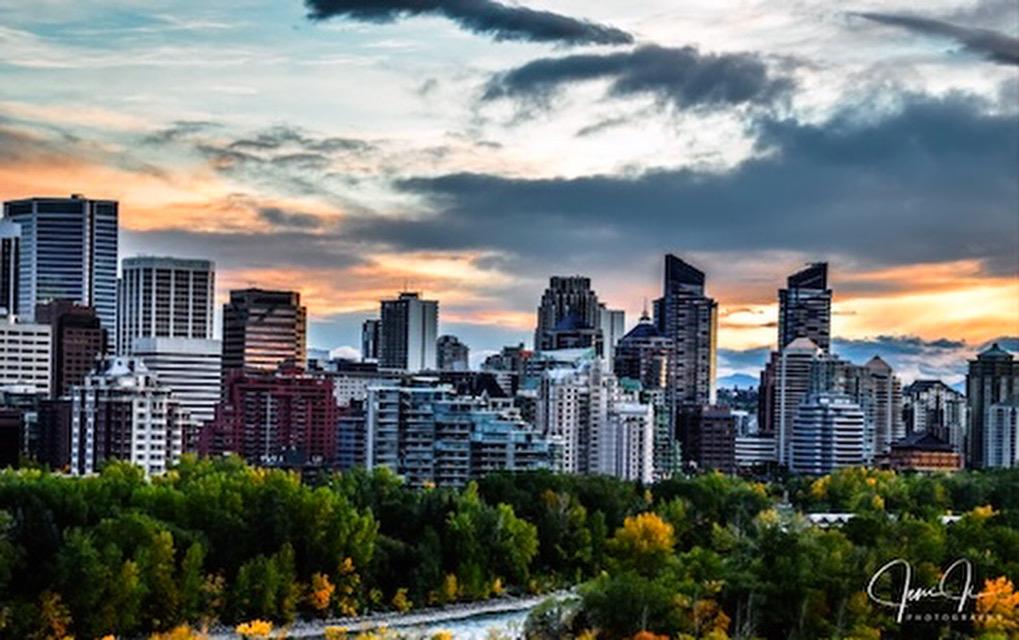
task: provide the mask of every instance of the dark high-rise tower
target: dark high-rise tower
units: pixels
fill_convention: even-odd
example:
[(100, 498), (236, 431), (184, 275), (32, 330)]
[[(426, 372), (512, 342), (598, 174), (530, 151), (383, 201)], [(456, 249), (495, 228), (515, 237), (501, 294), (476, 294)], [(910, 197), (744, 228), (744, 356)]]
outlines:
[(827, 277), (828, 263), (812, 263), (806, 268), (788, 277), (787, 288), (779, 290), (779, 352), (798, 337), (807, 337), (826, 353), (830, 352), (832, 291), (828, 288)]
[(300, 294), (296, 292), (253, 289), (230, 291), (230, 302), (224, 306), (223, 323), (223, 364), (224, 374), (236, 369), (274, 370), (282, 363), (290, 361), (301, 367), (306, 365), (306, 310), (300, 303)]
[(108, 334), (112, 337), (116, 323), (118, 236), (118, 202), (105, 200), (90, 200), (77, 194), (67, 198), (34, 198), (4, 202), (4, 217), (20, 226), (19, 279), (19, 309), (22, 315), (29, 316), (34, 313), (37, 304), (56, 299), (68, 299), (94, 308)]
[(415, 372), (432, 369), (436, 366), (436, 346), (438, 322), (438, 301), (421, 299), (419, 292), (401, 292), (396, 300), (382, 300), (380, 314), (381, 322), (379, 352), (379, 368)]
[(672, 356), (669, 363), (669, 390), (673, 407), (690, 404), (695, 405), (714, 404), (715, 394), (717, 303), (705, 294), (705, 274), (672, 254), (665, 255), (665, 272), (663, 296), (654, 302), (655, 323), (660, 333), (672, 341)]
[(52, 331), (53, 348), (52, 367), (52, 395), (59, 398), (69, 393), (71, 386), (83, 384), (85, 379), (97, 365), (99, 359), (107, 350), (107, 335), (98, 317), (92, 308), (79, 305), (73, 301), (64, 299), (51, 301), (38, 306), (35, 313), (36, 319), (39, 323), (51, 325)]
[(987, 435), (988, 421), (991, 407), (1008, 402), (1019, 392), (1019, 362), (1014, 359), (1013, 355), (995, 345), (979, 354), (976, 359), (969, 362), (969, 368), (966, 380), (966, 395), (969, 406), (969, 429), (967, 435), (966, 447), (967, 467), (982, 468), (988, 466), (988, 451), (990, 443)]
[(19, 282), (20, 226), (9, 220), (0, 220), (0, 310), (9, 315), (19, 315)]
[(599, 303), (597, 295), (591, 288), (590, 277), (577, 276), (554, 276), (550, 278), (549, 285), (543, 294), (537, 312), (537, 325), (535, 333), (535, 350), (545, 350), (570, 347), (601, 347), (597, 332), (601, 320)]

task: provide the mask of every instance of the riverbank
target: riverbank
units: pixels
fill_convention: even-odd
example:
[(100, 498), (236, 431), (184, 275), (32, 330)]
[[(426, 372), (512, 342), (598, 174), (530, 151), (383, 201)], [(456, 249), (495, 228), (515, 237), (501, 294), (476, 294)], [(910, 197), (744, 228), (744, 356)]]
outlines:
[[(422, 635), (442, 629), (450, 631), (459, 640), (465, 636), (457, 633), (458, 628), (468, 629), (472, 632), (477, 631), (485, 632), (488, 628), (497, 628), (501, 631), (512, 631), (500, 628), (511, 622), (519, 622), (521, 627), (527, 613), (549, 598), (566, 597), (574, 593), (568, 589), (534, 596), (500, 598), (418, 610), (406, 613), (388, 612), (355, 617), (320, 620), (300, 620), (286, 627), (286, 638), (312, 640), (324, 638), (326, 627), (342, 627), (352, 634), (376, 630), (383, 627), (416, 635)], [(220, 627), (211, 631), (208, 637), (213, 640), (235, 640), (237, 636), (233, 629)], [(491, 622), (490, 627), (479, 623)], [(483, 633), (477, 637), (485, 637)]]

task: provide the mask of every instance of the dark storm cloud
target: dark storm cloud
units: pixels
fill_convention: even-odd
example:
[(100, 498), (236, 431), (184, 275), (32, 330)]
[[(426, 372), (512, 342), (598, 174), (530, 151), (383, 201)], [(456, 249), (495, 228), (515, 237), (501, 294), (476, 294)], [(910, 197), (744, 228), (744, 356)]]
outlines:
[(513, 252), (527, 259), (548, 259), (581, 253), (601, 256), (665, 251), (730, 251), (778, 249), (851, 256), (870, 267), (976, 258), (1007, 267), (1003, 256), (1015, 256), (1019, 180), (1014, 171), (1019, 161), (1019, 121), (1011, 115), (987, 112), (983, 102), (957, 95), (939, 99), (917, 96), (903, 98), (903, 106), (895, 113), (866, 120), (857, 112), (814, 125), (790, 120), (765, 120), (757, 126), (762, 154), (727, 171), (706, 172), (689, 169), (654, 170), (635, 176), (601, 175), (572, 178), (528, 179), (469, 173), (407, 179), (397, 184), (401, 190), (422, 197), (431, 214), (416, 220), (352, 220), (347, 230), (355, 235), (411, 249), (488, 248)]
[(266, 206), (258, 208), (257, 213), (258, 217), (265, 222), (278, 227), (286, 227), (300, 229), (315, 229), (320, 228), (323, 224), (323, 220), (318, 216), (309, 213), (288, 211), (275, 206)]
[(245, 268), (260, 268), (283, 269), (290, 267), (323, 268), (339, 269), (368, 263), (361, 255), (362, 248), (351, 245), (335, 234), (318, 234), (295, 229), (278, 228), (266, 233), (244, 232), (203, 232), (174, 229), (146, 231), (122, 230), (125, 255), (136, 253), (151, 255), (173, 255), (183, 257), (214, 257), (218, 267), (226, 269)]
[(333, 18), (340, 18), (369, 23), (388, 23), (407, 17), (427, 15), (442, 16), (454, 22), (461, 28), (472, 33), (491, 36), (498, 41), (507, 40), (538, 42), (551, 42), (570, 45), (599, 44), (625, 44), (633, 42), (633, 36), (617, 28), (546, 11), (487, 0), (305, 0), (310, 19), (318, 21)]
[(1019, 65), (1019, 39), (990, 29), (963, 26), (936, 19), (910, 15), (863, 12), (852, 14), (866, 19), (883, 24), (902, 28), (926, 35), (948, 38), (957, 42), (970, 52), (983, 56), (989, 60), (1000, 64)]
[(751, 104), (768, 105), (790, 92), (793, 83), (788, 78), (771, 74), (761, 57), (750, 53), (724, 54), (705, 54), (692, 47), (672, 48), (646, 44), (631, 51), (603, 54), (582, 54), (551, 58), (541, 58), (492, 77), (486, 84), (482, 99), (488, 101), (503, 98), (511, 98), (546, 105), (552, 97), (565, 86), (585, 81), (610, 80), (609, 93), (614, 96), (651, 95), (661, 103), (681, 108)]

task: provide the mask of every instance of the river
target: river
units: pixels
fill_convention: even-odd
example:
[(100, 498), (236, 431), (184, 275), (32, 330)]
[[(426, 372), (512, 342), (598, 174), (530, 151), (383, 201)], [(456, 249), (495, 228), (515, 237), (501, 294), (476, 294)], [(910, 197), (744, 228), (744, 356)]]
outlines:
[[(374, 630), (383, 626), (415, 640), (419, 638), (427, 639), (440, 631), (450, 631), (457, 640), (486, 640), (490, 638), (521, 638), (524, 623), (530, 611), (549, 598), (567, 597), (572, 594), (568, 590), (549, 594), (516, 598), (500, 598), (481, 602), (460, 604), (442, 608), (415, 611), (403, 614), (389, 613), (350, 619), (338, 619), (326, 621), (305, 620), (297, 622), (287, 628), (287, 638), (312, 640), (323, 638), (325, 627), (340, 626), (346, 628), (353, 638), (357, 632)], [(211, 640), (231, 640), (237, 637), (231, 630), (221, 629), (210, 633)]]

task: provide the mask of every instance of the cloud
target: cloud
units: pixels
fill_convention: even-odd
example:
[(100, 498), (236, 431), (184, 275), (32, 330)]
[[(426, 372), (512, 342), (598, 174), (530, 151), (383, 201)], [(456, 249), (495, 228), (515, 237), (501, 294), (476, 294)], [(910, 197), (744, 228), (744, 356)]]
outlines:
[[(906, 383), (919, 379), (941, 379), (950, 384), (956, 384), (964, 380), (969, 361), (993, 343), (997, 343), (1003, 348), (1019, 355), (1019, 337), (1002, 336), (986, 343), (976, 344), (946, 338), (927, 340), (914, 336), (880, 335), (866, 338), (850, 339), (837, 337), (833, 339), (832, 353), (841, 358), (857, 364), (863, 364), (875, 356), (879, 356), (891, 365), (899, 377)], [(725, 374), (739, 373), (756, 376), (764, 367), (770, 353), (770, 348), (765, 347), (744, 350), (718, 349), (719, 370)]]
[(322, 226), (323, 222), (322, 218), (316, 215), (302, 212), (294, 212), (284, 210), (278, 207), (269, 206), (259, 208), (258, 213), (258, 217), (262, 220), (277, 227), (304, 229), (316, 229)]
[(778, 250), (850, 257), (872, 268), (889, 265), (973, 259), (1006, 265), (1016, 246), (1015, 202), (1019, 201), (1019, 181), (1013, 171), (1019, 159), (1019, 122), (1011, 115), (987, 111), (985, 103), (965, 95), (943, 97), (905, 96), (898, 110), (865, 118), (853, 111), (813, 125), (794, 120), (765, 119), (758, 122), (758, 155), (729, 170), (712, 172), (687, 169), (656, 169), (636, 175), (596, 175), (574, 178), (530, 179), (479, 173), (459, 173), (404, 179), (396, 185), (404, 192), (418, 196), (429, 213), (414, 220), (369, 219), (350, 222), (349, 233), (411, 249), (493, 249), (520, 256), (525, 260), (561, 260), (565, 254), (602, 259), (626, 247), (629, 252)]
[(990, 29), (962, 26), (941, 20), (911, 15), (863, 12), (851, 14), (879, 23), (902, 28), (925, 35), (948, 38), (957, 42), (970, 52), (980, 55), (995, 63), (1009, 65), (1019, 65), (1019, 39)]
[(692, 47), (672, 48), (646, 44), (630, 51), (601, 54), (592, 53), (538, 59), (492, 77), (486, 84), (482, 98), (486, 101), (509, 98), (544, 106), (564, 87), (576, 83), (598, 80), (609, 80), (609, 95), (617, 97), (651, 96), (664, 105), (669, 105), (677, 109), (745, 105), (769, 105), (789, 93), (793, 85), (791, 79), (770, 74), (762, 58), (753, 53), (705, 54)]
[(342, 18), (360, 22), (389, 23), (406, 17), (426, 15), (442, 16), (454, 22), (461, 28), (472, 33), (491, 36), (498, 41), (510, 40), (536, 42), (550, 42), (568, 45), (601, 44), (627, 44), (633, 42), (633, 35), (616, 28), (551, 12), (504, 4), (491, 0), (305, 0), (310, 19), (318, 21), (334, 18)]

